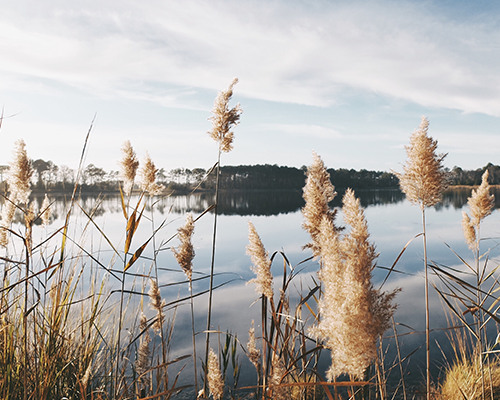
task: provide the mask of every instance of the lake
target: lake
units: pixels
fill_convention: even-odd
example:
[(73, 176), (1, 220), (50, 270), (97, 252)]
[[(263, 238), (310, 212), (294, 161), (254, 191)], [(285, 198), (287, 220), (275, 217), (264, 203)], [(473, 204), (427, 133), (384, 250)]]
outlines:
[[(310, 258), (310, 252), (302, 248), (310, 239), (301, 226), (303, 201), (300, 192), (285, 191), (267, 192), (251, 192), (221, 193), (218, 219), (215, 260), (215, 285), (220, 287), (214, 292), (212, 328), (223, 332), (232, 331), (246, 346), (250, 324), (255, 320), (257, 333), (260, 319), (260, 303), (253, 303), (259, 298), (252, 285), (245, 284), (255, 276), (250, 269), (251, 261), (244, 251), (248, 241), (248, 221), (252, 221), (270, 255), (276, 251), (282, 251), (294, 266)], [(157, 253), (156, 261), (163, 298), (169, 303), (189, 295), (185, 276), (174, 259), (170, 247), (178, 245), (178, 240), (172, 237), (185, 220), (186, 213), (191, 213), (196, 218), (213, 203), (213, 194), (204, 193), (188, 196), (172, 196), (161, 199), (155, 198), (149, 201), (131, 247), (132, 252), (148, 240), (153, 229), (165, 224), (130, 271), (145, 273), (155, 269), (152, 260), (154, 247)], [(425, 320), (422, 240), (420, 236), (411, 242), (384, 286), (388, 290), (399, 286), (402, 290), (397, 297), (398, 308), (395, 317), (403, 357), (420, 348), (411, 357), (406, 370), (407, 385), (417, 387), (424, 382), (425, 354), (422, 345), (425, 341)], [(373, 273), (373, 285), (378, 288), (386, 277), (387, 272), (407, 243), (422, 230), (420, 209), (407, 201), (402, 193), (396, 190), (366, 190), (356, 192), (365, 210), (371, 236), (379, 254), (376, 268)], [(95, 270), (113, 286), (119, 283), (114, 277), (98, 267), (98, 261), (118, 275), (124, 266), (114, 257), (110, 241), (116, 249), (123, 249), (126, 221), (123, 215), (120, 197), (107, 195), (100, 197), (81, 197), (79, 203), (106, 235), (106, 240), (96, 227), (77, 208), (72, 218), (68, 235), (94, 255), (95, 261), (87, 261), (86, 271)], [(442, 203), (426, 211), (428, 250), (428, 258), (437, 264), (464, 270), (463, 264), (454, 252), (473, 264), (473, 257), (464, 240), (461, 225), (462, 211), (468, 211), (467, 198), (470, 194), (469, 188), (455, 188), (446, 192)], [(437, 378), (444, 361), (441, 350), (449, 356), (449, 346), (442, 328), (448, 327), (443, 305), (435, 290), (430, 288), (431, 309), (432, 373)], [(196, 253), (193, 278), (205, 278), (210, 270), (214, 214), (208, 212), (196, 222), (193, 242)], [(172, 355), (191, 353), (191, 319), (188, 301), (183, 301), (176, 308)], [(498, 265), (500, 231), (499, 214), (496, 209), (483, 223), (481, 230), (482, 250), (492, 249), (488, 262), (491, 269)], [(53, 198), (53, 217), (50, 225), (46, 229), (36, 225), (34, 231), (34, 242), (62, 226), (69, 201), (63, 197)], [(301, 265), (302, 271), (295, 279), (294, 291), (306, 294), (318, 269), (318, 263), (310, 260)], [(198, 333), (206, 330), (207, 294), (195, 298), (195, 328)], [(252, 384), (255, 374), (253, 367), (241, 353), (244, 371), (240, 384)], [(386, 361), (391, 366), (396, 356), (392, 330), (386, 332), (387, 338), (383, 343), (388, 346)], [(283, 260), (277, 256), (271, 268), (278, 286), (283, 273)], [(208, 279), (193, 281), (193, 293), (200, 293), (208, 289)], [(204, 353), (204, 333), (196, 336), (199, 355)], [(128, 277), (127, 287), (140, 289), (142, 281)], [(190, 361), (181, 375), (181, 382), (190, 381)], [(497, 329), (492, 322), (488, 331), (490, 341), (494, 342)], [(140, 296), (134, 296), (129, 309), (136, 310), (140, 305)], [(342, 198), (339, 194), (332, 203), (332, 207), (340, 207)], [(391, 382), (399, 381), (399, 370), (393, 370)], [(499, 200), (500, 190), (492, 187), (492, 191)], [(342, 226), (342, 213), (338, 212), (337, 223)], [(329, 356), (325, 356), (322, 365), (329, 366)], [(431, 275), (431, 280), (442, 287), (438, 279)], [(217, 346), (217, 336), (213, 335), (212, 346)], [(145, 313), (153, 314), (145, 304)], [(130, 204), (135, 204), (137, 197), (133, 196)], [(169, 310), (169, 316), (173, 317), (174, 310)], [(40, 204), (43, 199), (34, 199)], [(297, 294), (291, 293), (293, 299)]]

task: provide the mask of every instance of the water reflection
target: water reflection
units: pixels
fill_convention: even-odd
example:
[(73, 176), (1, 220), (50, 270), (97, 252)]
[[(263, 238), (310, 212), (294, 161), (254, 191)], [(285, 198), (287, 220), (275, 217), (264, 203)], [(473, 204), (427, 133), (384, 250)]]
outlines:
[[(247, 239), (247, 221), (251, 219), (270, 253), (283, 249), (294, 266), (311, 255), (301, 248), (309, 239), (301, 227), (302, 219), (300, 211), (304, 204), (301, 191), (221, 192), (219, 208), (220, 214), (216, 261), (216, 271), (227, 274), (217, 276), (217, 284), (238, 277), (238, 282), (223, 287), (214, 294), (215, 309), (213, 318), (216, 328), (229, 329), (239, 334), (244, 342), (252, 319), (259, 320), (259, 307), (250, 307), (257, 296), (251, 286), (245, 286), (244, 282), (253, 277), (249, 269), (250, 261), (245, 254)], [(399, 190), (357, 190), (356, 195), (365, 209), (372, 237), (380, 254), (377, 264), (390, 267), (406, 243), (421, 231), (419, 207), (411, 206)], [(401, 340), (403, 356), (409, 354), (424, 342), (424, 336), (414, 332), (423, 332), (425, 325), (425, 310), (423, 302), (422, 255), (421, 241), (417, 238), (408, 248), (396, 266), (403, 274), (393, 274), (384, 287), (389, 290), (399, 285), (403, 290), (396, 300), (400, 305), (395, 318), (402, 336)], [(461, 231), (461, 210), (467, 203), (471, 188), (454, 188), (445, 192), (442, 202), (428, 211), (428, 249), (430, 259), (442, 264), (459, 268), (460, 262), (454, 253), (445, 245), (444, 241), (468, 261), (472, 258)], [(213, 193), (198, 193), (191, 195), (148, 199), (145, 211), (146, 218), (159, 220), (167, 219), (172, 222), (162, 234), (168, 239), (184, 221), (185, 214), (190, 212), (197, 216), (210, 207), (214, 201)], [(120, 196), (112, 195), (96, 196), (82, 196), (78, 198), (73, 219), (82, 225), (86, 222), (78, 208), (92, 215), (118, 249), (124, 248), (115, 244), (122, 241), (125, 224)], [(160, 278), (160, 284), (179, 283), (172, 287), (163, 286), (162, 295), (169, 300), (188, 295), (184, 274), (176, 264), (170, 251), (158, 253), (158, 264), (163, 274)], [(196, 253), (194, 268), (196, 276), (207, 275), (209, 268), (213, 219), (208, 214), (197, 222), (194, 238)], [(176, 345), (189, 353), (190, 336), (183, 334), (191, 329), (189, 316), (181, 307), (176, 322)], [(52, 230), (61, 227), (71, 201), (68, 196), (52, 197)], [(438, 329), (447, 325), (437, 293), (431, 292), (431, 326)], [(195, 299), (196, 331), (205, 330), (206, 296), (200, 296)], [(486, 220), (481, 233), (490, 237), (499, 236), (498, 216), (494, 215)], [(423, 367), (425, 356), (421, 350), (412, 355), (412, 367), (416, 386), (422, 381), (417, 368)], [(134, 244), (135, 248), (146, 241), (151, 234), (150, 225), (143, 224), (139, 229)], [(303, 265), (308, 267), (301, 282), (305, 288), (308, 284), (307, 277), (314, 277), (318, 267), (317, 262), (311, 261)], [(99, 249), (95, 257), (106, 265), (110, 265), (111, 254)], [(207, 289), (207, 280), (194, 282), (194, 293), (200, 293)], [(386, 270), (376, 270), (374, 276), (375, 285), (379, 285), (386, 275)], [(433, 371), (438, 370), (440, 349), (433, 343), (432, 353), (436, 360)], [(283, 266), (278, 262), (272, 266), (278, 282)], [(500, 206), (500, 188), (491, 188), (497, 202), (496, 207)], [(340, 208), (343, 193), (339, 193), (331, 204)], [(144, 263), (137, 263), (137, 268), (148, 270), (150, 261), (144, 257)], [(39, 209), (44, 197), (33, 197), (35, 208)], [(492, 253), (489, 261), (494, 268), (498, 263)], [(495, 242), (485, 242), (485, 247), (495, 247)], [(434, 332), (433, 340), (445, 336)], [(133, 196), (130, 204), (136, 204), (138, 197)], [(151, 258), (150, 247), (143, 253)], [(445, 347), (445, 338), (439, 345)], [(342, 215), (338, 221), (342, 225)], [(248, 364), (245, 369), (252, 370)]]
[[(268, 216), (292, 213), (299, 211), (304, 205), (301, 191), (285, 190), (278, 190), (274, 191), (224, 191), (219, 194), (219, 215), (262, 216)], [(155, 211), (162, 215), (171, 213), (178, 214), (192, 213), (199, 214), (209, 208), (215, 201), (214, 193), (196, 193), (189, 195), (175, 195), (153, 199)], [(78, 204), (87, 212), (97, 216), (122, 212), (120, 196), (111, 194), (97, 195), (82, 194), (78, 198)], [(355, 190), (355, 193), (363, 207), (367, 207), (398, 204), (405, 200), (405, 195), (398, 189)], [(449, 208), (460, 209), (467, 204), (467, 199), (471, 193), (471, 187), (453, 187), (444, 193), (442, 202), (433, 207), (438, 211)], [(66, 213), (70, 203), (70, 195), (51, 195), (53, 219), (57, 219)], [(496, 208), (500, 207), (500, 188), (493, 187), (490, 192), (495, 195), (495, 204)], [(341, 207), (343, 192), (339, 192), (331, 203), (331, 207)], [(44, 197), (36, 196), (32, 199), (37, 210), (41, 207)], [(138, 196), (133, 196), (130, 203), (134, 205)], [(146, 211), (151, 212), (151, 201), (146, 207)], [(0, 205), (5, 201), (0, 198)], [(20, 214), (17, 218), (21, 221)]]

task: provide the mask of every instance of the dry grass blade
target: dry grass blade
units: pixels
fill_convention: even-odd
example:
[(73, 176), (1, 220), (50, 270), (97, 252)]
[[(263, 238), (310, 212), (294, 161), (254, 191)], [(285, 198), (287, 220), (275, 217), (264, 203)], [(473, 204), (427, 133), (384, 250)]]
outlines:
[(412, 241), (421, 236), (422, 236), (422, 233), (419, 233), (409, 240), (403, 248), (390, 268), (389, 271), (386, 276), (379, 288), (380, 291), (388, 279), (390, 275), (394, 270), (395, 267), (406, 250)]
[(195, 193), (207, 179), (217, 166), (218, 164), (218, 162), (216, 162), (205, 174), (203, 178), (201, 179), (199, 183), (190, 193), (191, 194)]
[(123, 259), (120, 254), (111, 241), (105, 233), (99, 226), (91, 215), (89, 215), (85, 209), (79, 204), (78, 205), (80, 209), (99, 232), (101, 235), (111, 247), (116, 255), (119, 257), (123, 263)]
[(456, 255), (459, 260), (471, 270), (473, 275), (476, 275), (476, 272), (474, 268), (468, 263), (458, 254), (445, 242), (443, 243)]
[(146, 206), (144, 203), (142, 210), (137, 218), (137, 210), (142, 200), (144, 193), (142, 193), (139, 199), (136, 207), (131, 215), (127, 221), (126, 232), (126, 238), (125, 245), (124, 249), (125, 253), (128, 253), (134, 235), (138, 227), (144, 211)]
[(22, 278), (21, 278), (15, 282), (7, 286), (0, 288), (0, 293), (11, 290), (17, 286), (22, 283), (25, 283), (26, 281), (30, 281), (34, 278), (49, 271), (54, 268), (60, 265), (59, 263), (52, 265), (41, 270), (26, 277)]
[[(439, 267), (434, 263), (428, 265), (434, 270), (439, 272), (443, 274), (453, 281), (457, 283), (462, 287), (467, 290), (471, 291), (471, 293), (475, 293), (477, 291), (477, 287), (473, 285), (462, 279), (461, 279), (454, 275)], [(484, 295), (485, 293), (486, 292), (481, 291)]]
[(135, 251), (132, 257), (127, 263), (124, 269), (125, 273), (137, 260), (141, 255), (146, 247), (152, 239), (156, 236), (157, 232), (161, 230), (164, 226), (166, 221), (163, 221), (161, 225), (157, 228), (146, 242)]
[(447, 296), (446, 296), (433, 284), (434, 289), (435, 289), (442, 299), (453, 313), (471, 333), (477, 340), (478, 338), (477, 334), (467, 321), (463, 318), (462, 313), (459, 313), (452, 304), (448, 301)]
[(84, 144), (80, 158), (79, 165), (71, 199), (70, 206), (66, 215), (64, 226), (63, 238), (61, 246), (60, 259), (61, 263), (64, 259), (64, 254), (66, 247), (67, 231), (71, 214), (72, 214), (73, 206), (76, 200), (76, 196), (77, 190), (83, 169), (83, 165), (90, 136), (97, 114), (95, 114), (93, 118), (89, 128), (85, 139)]
[(137, 249), (131, 258), (127, 263), (124, 269), (124, 271), (127, 271), (137, 260), (141, 255), (144, 250), (149, 243), (151, 241), (152, 237), (146, 241), (142, 246)]
[(121, 202), (122, 210), (125, 220), (128, 220), (128, 215), (125, 202), (123, 191), (120, 185), (119, 188)]

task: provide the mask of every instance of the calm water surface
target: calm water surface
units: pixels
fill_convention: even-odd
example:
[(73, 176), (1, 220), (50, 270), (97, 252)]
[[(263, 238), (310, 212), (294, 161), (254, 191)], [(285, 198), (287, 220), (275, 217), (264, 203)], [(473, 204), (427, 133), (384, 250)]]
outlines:
[[(301, 249), (310, 239), (301, 227), (303, 201), (299, 192), (222, 193), (218, 220), (215, 265), (215, 285), (223, 285), (214, 292), (212, 328), (236, 333), (243, 344), (248, 340), (247, 331), (253, 320), (260, 321), (259, 304), (253, 304), (258, 297), (253, 286), (245, 283), (254, 276), (250, 269), (250, 259), (245, 254), (249, 220), (254, 224), (268, 252), (283, 251), (293, 266), (310, 257), (310, 252)], [(169, 302), (189, 295), (184, 275), (176, 263), (170, 248), (179, 244), (176, 239), (170, 240), (179, 226), (183, 225), (186, 213), (191, 212), (195, 218), (211, 205), (214, 197), (209, 193), (156, 199), (153, 209), (148, 205), (131, 248), (136, 249), (149, 238), (153, 229), (165, 223), (144, 253), (145, 258), (140, 259), (132, 269), (147, 273), (155, 268), (151, 260), (154, 246), (157, 250), (157, 265), (163, 297)], [(364, 207), (371, 235), (379, 253), (378, 266), (373, 275), (374, 287), (379, 287), (398, 255), (407, 243), (422, 230), (420, 208), (411, 205), (399, 191), (356, 191)], [(386, 289), (400, 287), (403, 291), (397, 296), (398, 309), (395, 315), (403, 356), (411, 353), (425, 342), (425, 320), (422, 239), (418, 238), (411, 242), (385, 284)], [(447, 192), (442, 203), (426, 211), (429, 259), (437, 263), (463, 270), (463, 265), (449, 247), (466, 260), (472, 262), (472, 254), (464, 241), (461, 227), (462, 211), (468, 211), (467, 198), (470, 194), (470, 189), (455, 189)], [(94, 220), (117, 249), (123, 249), (126, 222), (122, 213), (120, 197), (81, 198), (78, 204), (89, 213), (94, 212)], [(81, 212), (75, 212), (69, 234), (107, 268), (120, 271), (124, 265), (114, 257), (109, 244)], [(206, 214), (197, 222), (193, 239), (196, 255), (194, 262), (194, 277), (203, 278), (209, 273), (214, 219), (212, 214)], [(178, 307), (176, 316), (173, 354), (191, 353), (191, 324), (188, 303), (184, 302)], [(490, 238), (482, 243), (482, 250), (492, 248), (489, 263), (492, 268), (498, 264), (500, 228), (499, 214), (496, 209), (482, 224), (481, 237)], [(438, 330), (448, 326), (441, 302), (435, 290), (431, 288), (431, 328), (436, 329), (432, 338), (438, 340), (444, 352), (450, 351), (443, 332)], [(302, 272), (295, 280), (292, 299), (300, 289), (304, 295), (318, 269), (317, 262), (307, 261)], [(415, 384), (423, 381), (422, 374), (425, 354), (423, 347), (412, 355), (407, 372), (407, 379)], [(54, 202), (55, 214), (49, 228), (37, 228), (33, 234), (42, 236), (53, 231), (62, 225), (68, 203), (61, 197)], [(202, 332), (206, 327), (207, 295), (201, 295), (195, 299), (196, 330)], [(444, 362), (438, 347), (432, 344), (433, 375), (437, 377)], [(242, 377), (242, 384), (252, 384), (253, 368), (242, 354), (240, 358), (248, 374)], [(283, 272), (283, 261), (278, 257), (271, 268), (278, 286)], [(208, 279), (194, 281), (193, 289), (196, 294), (208, 289)], [(387, 338), (388, 347), (387, 360), (391, 364), (395, 356), (393, 343)], [(199, 334), (199, 352), (203, 351), (204, 334)], [(115, 285), (119, 281), (101, 271), (102, 277), (108, 276), (111, 284)], [(341, 195), (331, 204), (340, 208)], [(496, 337), (496, 328), (492, 326), (490, 338)], [(138, 297), (132, 304), (132, 309), (140, 305)], [(343, 224), (340, 211), (336, 222)], [(95, 261), (87, 267), (98, 269)], [(329, 356), (323, 361), (325, 368), (329, 363)], [(135, 287), (140, 288), (141, 282), (136, 280)], [(135, 285), (132, 277), (127, 286)], [(217, 340), (215, 335), (213, 341), (216, 347)]]

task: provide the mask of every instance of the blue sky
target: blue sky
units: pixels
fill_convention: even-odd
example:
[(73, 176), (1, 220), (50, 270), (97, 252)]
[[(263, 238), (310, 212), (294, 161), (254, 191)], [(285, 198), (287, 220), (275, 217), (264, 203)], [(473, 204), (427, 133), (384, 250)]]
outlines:
[(385, 170), (400, 170), (406, 158), (404, 147), (423, 114), (430, 119), (430, 135), (439, 141), (439, 151), (449, 153), (445, 165), (476, 169), (490, 162), (500, 165), (500, 7), (497, 1), (300, 1), (282, 0), (260, 1), (171, 1), (87, 0), (79, 3), (60, 0), (3, 2), (0, 17), (0, 102), (4, 107), (5, 118), (0, 133), (0, 165), (9, 162), (14, 141), (22, 137), (26, 141), (29, 157), (53, 160), (56, 164), (77, 167), (87, 129), (97, 112), (86, 162), (115, 171), (123, 140), (130, 140), (141, 160), (147, 150), (159, 168), (209, 168), (216, 160), (217, 145), (208, 137), (210, 111), (217, 92), (226, 88), (234, 77), (240, 78), (232, 99), (243, 107), (241, 123), (235, 130), (234, 151), (223, 156), (222, 163), (228, 165), (265, 163), (300, 167), (310, 163), (312, 150), (321, 155), (328, 167)]

